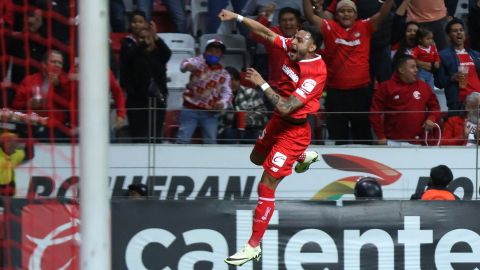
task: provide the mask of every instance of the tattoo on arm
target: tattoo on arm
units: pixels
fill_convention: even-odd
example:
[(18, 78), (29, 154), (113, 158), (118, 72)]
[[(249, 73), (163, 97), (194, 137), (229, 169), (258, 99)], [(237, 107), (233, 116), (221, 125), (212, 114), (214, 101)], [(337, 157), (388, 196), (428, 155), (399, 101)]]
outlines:
[(284, 115), (288, 115), (297, 109), (303, 106), (303, 103), (294, 96), (292, 94), (287, 100), (276, 93), (270, 88), (265, 93), (267, 97), (272, 103), (279, 112)]

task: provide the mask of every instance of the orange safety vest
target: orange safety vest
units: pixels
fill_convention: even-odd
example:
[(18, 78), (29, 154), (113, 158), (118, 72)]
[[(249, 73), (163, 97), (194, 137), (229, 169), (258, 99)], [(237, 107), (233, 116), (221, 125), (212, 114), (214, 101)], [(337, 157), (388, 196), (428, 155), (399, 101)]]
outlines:
[(449, 191), (446, 190), (430, 189), (426, 191), (425, 191), (421, 198), (421, 200), (456, 200), (455, 196)]

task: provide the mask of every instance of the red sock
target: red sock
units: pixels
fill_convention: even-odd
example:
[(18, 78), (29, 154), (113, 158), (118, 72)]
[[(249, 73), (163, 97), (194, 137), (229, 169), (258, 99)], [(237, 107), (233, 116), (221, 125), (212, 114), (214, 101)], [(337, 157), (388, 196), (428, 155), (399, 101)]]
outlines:
[(306, 152), (304, 152), (296, 159), (298, 160), (296, 161), (301, 163), (305, 161), (306, 156)]
[(275, 204), (275, 190), (271, 189), (266, 184), (260, 183), (258, 187), (258, 193), (259, 197), (253, 220), (253, 225), (252, 234), (248, 243), (250, 246), (254, 247), (258, 246), (264, 234), (274, 210)]

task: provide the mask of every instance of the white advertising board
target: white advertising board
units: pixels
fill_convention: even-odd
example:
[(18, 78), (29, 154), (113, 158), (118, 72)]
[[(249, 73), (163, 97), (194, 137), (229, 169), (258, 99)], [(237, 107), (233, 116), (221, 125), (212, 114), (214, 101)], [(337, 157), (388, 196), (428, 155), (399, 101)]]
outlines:
[[(370, 176), (377, 178), (382, 185), (385, 199), (408, 199), (417, 188), (420, 179), (423, 183), (420, 188), (424, 188), (431, 167), (444, 163), (452, 169), (455, 179), (452, 184), (456, 194), (460, 197), (476, 199), (478, 195), (477, 152), (475, 148), (462, 148), (458, 147), (438, 148), (415, 147), (411, 148), (376, 147), (334, 147), (312, 146), (311, 150), (318, 151), (321, 157), (319, 161), (311, 166), (310, 170), (302, 174), (293, 174), (285, 178), (279, 186), (276, 195), (278, 199), (327, 199), (331, 200), (351, 198), (354, 184), (359, 177)], [(194, 199), (207, 197), (217, 199), (256, 199), (256, 190), (263, 168), (254, 165), (248, 160), (252, 146), (161, 145), (150, 146), (113, 144), (110, 148), (110, 185), (113, 196), (121, 196), (132, 182), (139, 182), (149, 185), (150, 199)], [(17, 197), (26, 197), (28, 192), (37, 197), (74, 196), (76, 192), (75, 180), (78, 175), (78, 148), (67, 145), (36, 145), (34, 159), (16, 168)]]

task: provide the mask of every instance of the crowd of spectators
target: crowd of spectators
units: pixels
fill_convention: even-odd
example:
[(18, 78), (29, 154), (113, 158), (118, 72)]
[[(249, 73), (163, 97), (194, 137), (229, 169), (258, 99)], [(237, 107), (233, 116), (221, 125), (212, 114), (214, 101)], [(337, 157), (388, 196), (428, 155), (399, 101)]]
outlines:
[[(480, 0), (469, 0), (469, 13), (461, 18), (455, 17), (458, 0), (291, 0), (287, 1), (267, 0), (204, 0), (208, 8), (207, 22), (203, 34), (221, 32), (218, 12), (229, 5), (238, 13), (255, 19), (282, 36), (292, 37), (303, 23), (309, 23), (318, 27), (324, 36), (324, 45), (319, 51), (328, 66), (328, 75), (321, 115), (325, 110), (327, 135), (320, 144), (327, 140), (336, 144), (428, 144), (425, 136), (443, 131), (443, 137), (438, 136), (438, 143), (444, 145), (471, 145), (477, 140), (478, 103), (480, 88), (480, 48), (478, 36), (480, 32)], [(46, 124), (34, 127), (32, 134), (35, 138), (59, 142), (78, 137), (78, 94), (74, 47), (77, 40), (71, 40), (78, 26), (69, 0), (36, 0), (26, 3), (22, 0), (5, 0), (0, 6), (1, 50), (4, 55), (0, 69), (3, 106), (14, 110), (34, 112), (49, 119)], [(134, 10), (127, 10), (123, 0), (111, 0), (110, 5), (110, 22), (112, 32), (125, 32), (118, 57), (111, 57), (110, 85), (112, 90), (112, 105), (116, 112), (112, 127), (119, 137), (129, 137), (125, 142), (164, 143), (163, 130), (165, 115), (169, 112), (167, 65), (175, 48), (169, 47), (157, 34), (159, 25), (155, 21), (154, 7), (161, 2), (178, 33), (190, 33), (191, 23), (187, 15), (191, 1), (157, 0), (136, 0)], [(208, 41), (196, 57), (185, 59), (177, 72), (188, 72), (190, 78), (183, 91), (176, 143), (190, 143), (196, 129), (200, 127), (203, 143), (253, 143), (267, 121), (272, 106), (255, 87), (242, 80), (243, 73), (239, 68), (221, 66), (222, 57), (228, 52), (227, 42), (218, 38)], [(284, 54), (269, 46), (240, 26), (236, 26), (236, 34), (244, 35), (253, 66), (266, 76), (270, 85), (275, 89), (281, 72)], [(448, 110), (442, 113), (437, 94), (444, 93)], [(317, 116), (310, 116), (311, 123), (316, 123)]]

